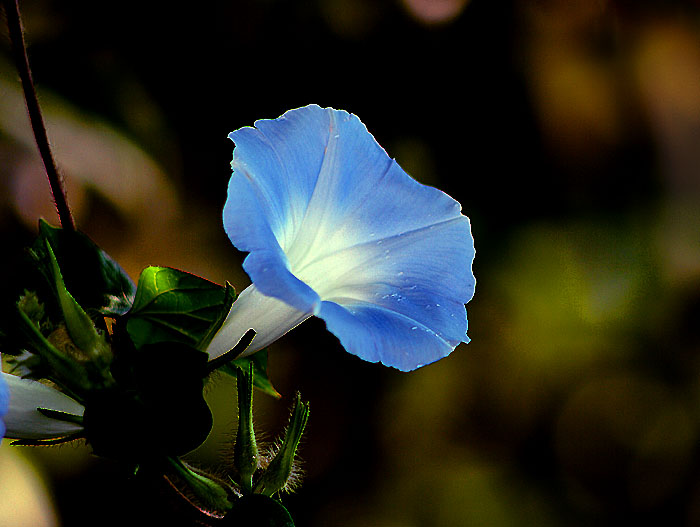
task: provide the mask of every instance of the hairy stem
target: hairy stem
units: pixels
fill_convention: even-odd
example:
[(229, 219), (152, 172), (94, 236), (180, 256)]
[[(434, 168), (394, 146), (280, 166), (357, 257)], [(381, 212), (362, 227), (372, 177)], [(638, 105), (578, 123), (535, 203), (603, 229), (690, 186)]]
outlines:
[(51, 150), (42, 114), (40, 108), (29, 64), (19, 8), (18, 0), (1, 0), (5, 9), (11, 45), (16, 66), (20, 76), (30, 121), (40, 155), (44, 165), (61, 225), (65, 230), (75, 230), (75, 224), (67, 202), (65, 189), (62, 178), (55, 163)]

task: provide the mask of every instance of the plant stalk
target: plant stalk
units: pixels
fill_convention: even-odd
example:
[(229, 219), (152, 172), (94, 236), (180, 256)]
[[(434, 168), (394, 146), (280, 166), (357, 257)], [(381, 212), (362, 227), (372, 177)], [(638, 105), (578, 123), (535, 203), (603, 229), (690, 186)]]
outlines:
[(64, 183), (55, 163), (49, 142), (44, 121), (38, 100), (29, 64), (18, 0), (1, 0), (5, 9), (12, 51), (16, 67), (19, 73), (30, 120), (37, 146), (47, 174), (54, 201), (62, 228), (66, 230), (75, 230), (75, 224), (67, 201)]

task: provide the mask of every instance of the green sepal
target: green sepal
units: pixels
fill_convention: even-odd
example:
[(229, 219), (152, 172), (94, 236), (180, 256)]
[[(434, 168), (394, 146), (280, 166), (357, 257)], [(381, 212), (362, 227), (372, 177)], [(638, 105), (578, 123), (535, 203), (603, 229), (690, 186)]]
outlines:
[(217, 317), (203, 336), (196, 347), (201, 350), (206, 350), (216, 334), (223, 324), (226, 319), (233, 304), (237, 296), (234, 287), (228, 282), (225, 283), (225, 294), (223, 302)]
[(46, 248), (51, 267), (53, 282), (68, 333), (74, 344), (90, 359), (97, 363), (98, 368), (107, 369), (112, 358), (111, 350), (104, 334), (99, 334), (92, 320), (66, 288), (59, 266), (50, 243), (46, 240)]
[(132, 305), (136, 288), (134, 283), (121, 266), (82, 232), (62, 229), (49, 224), (43, 220), (39, 220), (39, 237), (30, 251), (41, 271), (51, 283), (51, 263), (48, 261), (45, 248), (47, 243), (51, 246), (61, 270), (66, 287), (85, 310), (96, 310), (107, 316), (119, 316), (127, 312)]
[(170, 457), (167, 460), (171, 468), (179, 478), (185, 482), (192, 493), (197, 497), (197, 501), (204, 505), (207, 512), (214, 513), (224, 513), (230, 509), (232, 504), (229, 500), (229, 493), (226, 488), (212, 478), (192, 468), (179, 459)]
[(60, 438), (52, 439), (39, 439), (35, 440), (31, 439), (23, 439), (15, 440), (11, 441), (10, 445), (15, 446), (51, 446), (63, 444), (82, 438), (81, 433), (77, 433), (66, 436)]
[(230, 511), (226, 514), (221, 522), (222, 525), (241, 526), (270, 527), (294, 527), (293, 519), (287, 510), (278, 500), (259, 494), (251, 494), (240, 498), (234, 501)]
[(253, 329), (249, 329), (241, 338), (237, 344), (232, 349), (225, 353), (209, 361), (208, 366), (209, 373), (210, 373), (218, 369), (222, 366), (229, 363), (241, 355), (250, 344), (255, 337), (256, 333)]
[(137, 349), (147, 344), (153, 344), (161, 342), (178, 342), (200, 349), (201, 344), (211, 339), (212, 326), (218, 328), (227, 314), (232, 302), (233, 289), (229, 286), (224, 287), (192, 274), (177, 269), (162, 267), (148, 267), (141, 273), (133, 305), (127, 316), (127, 331)]
[(253, 386), (263, 392), (277, 399), (281, 398), (281, 394), (275, 389), (269, 378), (267, 370), (268, 354), (266, 348), (251, 355), (234, 360), (221, 366), (218, 370), (233, 376), (237, 376), (239, 371), (246, 371), (251, 363), (253, 366)]
[(36, 410), (47, 417), (58, 420), (82, 426), (83, 424), (83, 418), (82, 416), (69, 413), (57, 410), (46, 408), (42, 408), (40, 407)]
[(263, 473), (255, 487), (254, 492), (270, 496), (285, 490), (289, 490), (293, 481), (292, 477), (294, 468), (294, 463), (298, 447), (309, 417), (309, 403), (301, 400), (301, 395), (297, 392), (291, 418), (282, 443), (277, 453)]

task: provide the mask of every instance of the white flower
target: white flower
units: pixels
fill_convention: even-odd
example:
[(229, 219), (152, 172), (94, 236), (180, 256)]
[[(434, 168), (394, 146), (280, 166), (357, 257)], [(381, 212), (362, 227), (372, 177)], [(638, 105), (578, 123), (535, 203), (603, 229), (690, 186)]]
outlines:
[(60, 412), (70, 418), (81, 418), (85, 408), (72, 398), (53, 388), (37, 381), (22, 378), (2, 372), (2, 381), (9, 389), (9, 407), (4, 419), (6, 429), (5, 438), (39, 440), (61, 438), (73, 435), (82, 431), (83, 427), (75, 422), (49, 417), (46, 413), (42, 413), (39, 409)]

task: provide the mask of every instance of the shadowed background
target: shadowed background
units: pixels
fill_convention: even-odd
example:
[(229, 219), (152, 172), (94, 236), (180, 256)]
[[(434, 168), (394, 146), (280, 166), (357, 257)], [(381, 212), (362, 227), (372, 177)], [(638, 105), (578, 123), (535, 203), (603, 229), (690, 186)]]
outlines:
[[(242, 290), (248, 280), (220, 224), (233, 146), (227, 132), (310, 102), (355, 112), (383, 147), (417, 180), (443, 189), (458, 200), (471, 220), (476, 244), (477, 295), (468, 306), (471, 341), (440, 362), (406, 375), (346, 354), (320, 321), (310, 320), (270, 347), (269, 374), (284, 399), (255, 396), (256, 424), (270, 441), (282, 431), (295, 389), (311, 402), (311, 419), (301, 450), (305, 479), (300, 491), (284, 500), (299, 526), (375, 527), (619, 525), (640, 522), (688, 526), (700, 524), (700, 115), (700, 5), (696, 2), (528, 0), (354, 0), (201, 2), (178, 9), (172, 2), (68, 2), (29, 0), (21, 2), (35, 79), (78, 225), (125, 267), (134, 280), (148, 264), (177, 267)], [(135, 491), (122, 467), (90, 456), (86, 447), (14, 448), (0, 447), (0, 525), (145, 525), (158, 515), (174, 523), (163, 501)], [(14, 254), (33, 239), (38, 216), (57, 222), (31, 135), (3, 24), (0, 46), (0, 233), (4, 255)], [(224, 475), (235, 421), (235, 399), (231, 380), (219, 377), (207, 392), (217, 421), (209, 441), (190, 460)], [(11, 257), (0, 262), (5, 282), (18, 272)]]

